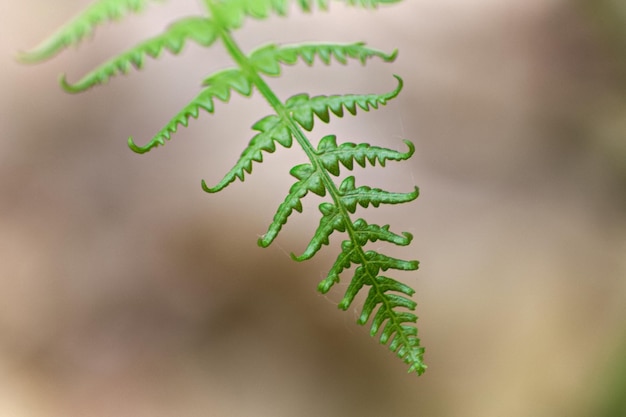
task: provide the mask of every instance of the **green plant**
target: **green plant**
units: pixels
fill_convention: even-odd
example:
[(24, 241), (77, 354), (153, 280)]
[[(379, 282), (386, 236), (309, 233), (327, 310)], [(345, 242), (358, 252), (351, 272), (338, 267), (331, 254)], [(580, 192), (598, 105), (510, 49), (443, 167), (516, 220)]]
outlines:
[[(274, 14), (285, 16), (290, 5), (295, 4), (304, 12), (328, 8), (329, 0), (204, 0), (205, 14), (175, 21), (163, 33), (144, 42), (106, 62), (75, 83), (70, 83), (62, 76), (61, 85), (67, 92), (80, 92), (136, 68), (141, 69), (147, 57), (158, 58), (164, 50), (178, 55), (189, 40), (207, 48), (219, 40), (237, 65), (218, 71), (207, 77), (199, 94), (144, 146), (139, 146), (129, 137), (128, 144), (136, 153), (144, 153), (168, 140), (180, 125), (187, 126), (190, 117), (197, 118), (201, 109), (213, 114), (216, 99), (228, 103), (232, 90), (249, 97), (255, 89), (267, 100), (274, 112), (255, 123), (252, 128), (257, 131), (234, 166), (217, 185), (210, 187), (202, 180), (202, 188), (209, 193), (220, 191), (237, 179), (243, 181), (246, 173), (251, 174), (253, 162), (263, 162), (263, 152), (274, 152), (277, 144), (290, 148), (295, 140), (310, 161), (292, 168), (289, 173), (297, 180), (291, 187), (286, 198), (279, 206), (268, 230), (257, 242), (265, 248), (273, 242), (293, 211), (302, 212), (302, 199), (310, 192), (331, 199), (319, 205), (322, 220), (303, 254), (291, 256), (298, 261), (310, 259), (327, 243), (334, 230), (348, 235), (341, 245), (341, 251), (326, 277), (318, 286), (319, 292), (326, 293), (353, 266), (353, 276), (338, 307), (346, 311), (364, 286), (370, 287), (357, 323), (364, 325), (371, 320), (370, 333), (397, 354), (409, 367), (409, 372), (423, 373), (426, 367), (423, 362), (424, 351), (417, 336), (415, 302), (409, 298), (415, 292), (411, 287), (382, 274), (389, 269), (408, 271), (418, 269), (418, 262), (397, 259), (364, 247), (371, 242), (382, 241), (402, 246), (408, 245), (413, 237), (408, 233), (396, 234), (386, 225), (369, 224), (362, 218), (352, 220), (358, 205), (363, 207), (410, 202), (418, 197), (418, 189), (403, 194), (356, 184), (355, 176), (348, 176), (337, 185), (334, 178), (340, 175), (341, 165), (351, 171), (355, 162), (364, 168), (366, 164), (385, 166), (386, 161), (407, 160), (414, 152), (414, 145), (406, 139), (407, 152), (401, 152), (367, 144), (339, 143), (333, 134), (321, 138), (315, 148), (304, 132), (313, 130), (315, 116), (326, 124), (332, 115), (343, 117), (345, 109), (354, 116), (359, 108), (368, 112), (396, 97), (402, 88), (403, 81), (398, 75), (396, 88), (385, 94), (314, 96), (299, 93), (282, 102), (264, 79), (281, 75), (281, 65), (295, 65), (299, 59), (312, 66), (316, 57), (325, 64), (330, 64), (333, 59), (342, 64), (352, 59), (364, 63), (374, 57), (390, 62), (396, 58), (397, 51), (389, 54), (368, 47), (363, 43), (305, 43), (289, 45), (268, 44), (246, 54), (238, 46), (231, 33), (242, 26), (246, 17), (262, 19)], [(98, 0), (35, 49), (20, 56), (23, 62), (37, 62), (51, 57), (66, 47), (79, 43), (98, 25), (144, 9), (151, 0)], [(343, 0), (349, 5), (372, 8), (400, 0)]]

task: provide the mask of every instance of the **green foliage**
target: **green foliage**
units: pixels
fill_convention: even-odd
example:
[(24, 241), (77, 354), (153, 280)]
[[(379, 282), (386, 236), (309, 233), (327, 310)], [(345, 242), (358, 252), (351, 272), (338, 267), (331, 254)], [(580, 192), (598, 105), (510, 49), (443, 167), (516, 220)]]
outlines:
[(34, 49), (28, 52), (21, 54), (19, 58), (25, 62), (37, 62), (51, 57), (55, 55), (63, 49), (79, 43), (85, 38), (92, 34), (95, 27), (105, 22), (120, 19), (129, 13), (136, 13), (142, 11), (151, 0), (100, 0), (95, 2), (74, 19), (65, 25)]
[[(319, 292), (326, 293), (345, 275), (353, 275), (338, 308), (347, 310), (364, 287), (369, 288), (357, 323), (364, 325), (371, 321), (370, 332), (406, 363), (410, 372), (423, 373), (426, 367), (423, 362), (424, 351), (417, 336), (415, 302), (409, 298), (415, 293), (412, 288), (386, 275), (387, 270), (412, 271), (418, 269), (418, 262), (398, 259), (364, 248), (370, 243), (379, 241), (401, 246), (409, 245), (413, 237), (410, 233), (397, 234), (387, 225), (368, 224), (363, 218), (353, 219), (357, 208), (411, 202), (419, 196), (417, 186), (412, 192), (393, 192), (364, 185), (357, 186), (355, 176), (348, 176), (336, 184), (334, 177), (340, 176), (341, 167), (352, 171), (355, 162), (362, 167), (379, 164), (384, 167), (388, 161), (404, 161), (411, 157), (415, 149), (413, 143), (404, 140), (408, 150), (404, 152), (363, 143), (338, 143), (335, 135), (323, 136), (315, 149), (305, 134), (313, 130), (315, 118), (327, 124), (331, 116), (344, 117), (345, 111), (354, 116), (359, 108), (364, 111), (378, 108), (397, 96), (403, 87), (402, 79), (396, 75), (397, 86), (387, 93), (308, 96), (300, 93), (282, 102), (265, 81), (264, 76), (279, 77), (284, 65), (295, 65), (299, 60), (311, 66), (317, 61), (327, 65), (335, 61), (343, 65), (352, 60), (364, 64), (374, 57), (389, 63), (395, 59), (397, 51), (388, 54), (368, 47), (362, 42), (344, 44), (331, 42), (285, 45), (267, 44), (247, 54), (240, 49), (231, 32), (242, 26), (246, 18), (263, 19), (273, 14), (285, 16), (292, 3), (305, 12), (328, 9), (330, 0), (204, 0), (206, 14), (177, 20), (161, 34), (145, 41), (104, 63), (73, 84), (62, 77), (61, 84), (68, 92), (79, 92), (109, 81), (112, 77), (143, 67), (146, 58), (157, 58), (166, 50), (177, 56), (189, 40), (207, 48), (220, 40), (235, 63), (234, 67), (218, 71), (206, 78), (199, 94), (166, 124), (146, 145), (139, 146), (129, 137), (129, 146), (134, 152), (143, 153), (169, 141), (180, 125), (187, 126), (190, 118), (197, 118), (202, 110), (213, 114), (216, 100), (228, 102), (233, 91), (247, 97), (257, 90), (267, 101), (274, 111), (251, 126), (256, 133), (230, 171), (212, 188), (202, 179), (202, 189), (214, 194), (252, 171), (253, 163), (263, 163), (263, 154), (275, 152), (277, 145), (290, 148), (295, 141), (310, 161), (291, 168), (290, 173), (296, 180), (279, 206), (267, 231), (259, 240), (259, 246), (267, 247), (275, 240), (294, 211), (303, 212), (302, 200), (309, 192), (328, 199), (319, 205), (321, 217), (316, 231), (302, 254), (291, 256), (298, 261), (310, 259), (326, 245), (335, 231), (344, 235), (340, 252), (326, 277), (318, 286)], [(78, 44), (100, 24), (144, 9), (149, 0), (99, 0), (34, 50), (20, 55), (25, 62), (36, 62), (50, 57), (67, 47)], [(344, 0), (348, 5), (373, 8), (399, 0)]]

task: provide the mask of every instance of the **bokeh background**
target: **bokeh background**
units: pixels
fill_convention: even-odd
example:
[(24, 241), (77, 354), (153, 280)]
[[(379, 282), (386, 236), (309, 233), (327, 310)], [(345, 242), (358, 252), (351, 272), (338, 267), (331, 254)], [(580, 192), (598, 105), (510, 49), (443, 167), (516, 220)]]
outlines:
[(403, 150), (402, 138), (413, 140), (417, 149), (411, 161), (356, 172), (360, 182), (404, 192), (417, 183), (422, 194), (414, 204), (366, 210), (366, 218), (415, 234), (410, 248), (388, 248), (389, 254), (421, 260), (420, 271), (397, 275), (417, 290), (419, 327), (429, 369), (421, 378), (406, 374), (404, 365), (355, 323), (359, 306), (345, 313), (336, 308), (346, 282), (324, 297), (314, 290), (337, 254), (338, 237), (313, 260), (298, 265), (287, 256), (304, 248), (318, 222), (318, 198), (306, 198), (304, 213), (292, 218), (274, 245), (265, 250), (255, 246), (292, 182), (287, 170), (304, 158), (297, 149), (277, 151), (254, 169), (254, 175), (215, 196), (201, 192), (200, 178), (215, 184), (234, 162), (252, 134), (249, 127), (270, 110), (260, 97), (234, 98), (179, 132), (167, 146), (141, 156), (128, 151), (125, 141), (131, 134), (142, 144), (198, 92), (199, 82), (212, 71), (231, 65), (219, 44), (207, 51), (191, 44), (179, 58), (166, 55), (146, 68), (79, 95), (66, 94), (56, 84), (60, 73), (73, 81), (99, 63), (161, 29), (175, 18), (199, 11), (199, 1), (179, 0), (153, 6), (142, 15), (100, 28), (93, 39), (41, 65), (23, 66), (13, 59), (18, 51), (31, 48), (89, 2), (85, 0), (0, 1), (0, 417), (316, 416), (626, 417), (626, 4), (621, 0), (471, 0), (411, 0), (373, 12), (332, 5), (332, 12), (248, 22), (236, 35), (245, 50), (271, 40), (282, 42), (310, 40), (360, 41), (384, 50), (401, 49), (397, 62), (286, 68), (283, 77), (270, 82), (283, 99), (300, 92), (319, 94), (383, 92), (395, 87), (394, 72), (403, 76), (407, 86), (398, 98), (379, 111), (318, 125), (311, 140), (333, 132), (343, 141), (366, 141)]

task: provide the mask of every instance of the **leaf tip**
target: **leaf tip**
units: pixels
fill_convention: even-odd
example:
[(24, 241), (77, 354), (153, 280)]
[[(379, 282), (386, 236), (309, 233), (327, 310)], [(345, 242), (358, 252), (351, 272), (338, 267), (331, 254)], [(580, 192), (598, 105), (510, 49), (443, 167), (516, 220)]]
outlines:
[(427, 367), (428, 366), (422, 363), (415, 363), (410, 366), (410, 367), (407, 372), (407, 373), (411, 373), (413, 372), (417, 373), (418, 376), (420, 376), (426, 371)]
[(302, 262), (311, 258), (312, 256), (313, 255), (309, 256), (308, 257), (306, 253), (302, 255), (299, 256), (293, 253), (290, 253), (290, 255), (291, 259), (298, 262)]
[(221, 190), (217, 187), (209, 187), (204, 179), (201, 179), (201, 186), (204, 191), (208, 193), (214, 193)]
[(419, 188), (418, 186), (414, 186), (414, 191), (410, 194), (412, 194), (413, 198), (414, 199), (418, 198), (419, 194), (420, 190), (419, 192)]
[(23, 64), (34, 64), (39, 63), (50, 58), (55, 54), (50, 52), (46, 53), (39, 49), (32, 49), (34, 50), (26, 51), (22, 50), (18, 51), (15, 55), (15, 60)]
[(59, 83), (63, 90), (69, 93), (78, 93), (83, 91), (87, 88), (82, 88), (80, 87), (76, 84), (72, 84), (67, 81), (66, 74), (61, 74), (59, 77)]
[(130, 135), (127, 142), (130, 149), (134, 152), (139, 154), (143, 154), (147, 152), (152, 149), (156, 145), (152, 142), (144, 146), (138, 146), (134, 141), (133, 137), (131, 136)]
[(388, 97), (389, 99), (394, 98), (399, 94), (403, 87), (404, 83), (403, 79), (398, 75), (396, 74), (392, 75), (395, 77), (398, 82), (398, 86), (390, 93)]
[(322, 294), (326, 294), (331, 288), (333, 284), (333, 282), (332, 281), (324, 280), (318, 284), (317, 290)]
[(31, 64), (36, 63), (39, 61), (33, 57), (29, 52), (25, 51), (19, 51), (15, 53), (14, 57), (15, 61), (16, 61), (22, 64)]
[(403, 139), (403, 141), (407, 146), (409, 148), (407, 152), (405, 154), (407, 160), (409, 158), (414, 154), (415, 150), (415, 146), (413, 142), (409, 140), (405, 139)]
[(392, 53), (385, 57), (384, 61), (387, 62), (394, 62), (397, 57), (399, 53), (399, 51), (400, 50), (396, 49), (392, 51)]

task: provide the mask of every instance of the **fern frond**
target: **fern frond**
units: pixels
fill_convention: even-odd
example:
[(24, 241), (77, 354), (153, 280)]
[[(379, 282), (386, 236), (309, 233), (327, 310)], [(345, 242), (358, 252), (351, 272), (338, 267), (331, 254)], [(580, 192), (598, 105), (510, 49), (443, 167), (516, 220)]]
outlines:
[(392, 62), (397, 56), (398, 50), (394, 50), (390, 55), (378, 50), (366, 47), (364, 42), (358, 42), (356, 43), (343, 44), (335, 43), (306, 43), (290, 45), (281, 45), (269, 44), (257, 49), (250, 54), (249, 58), (251, 63), (257, 71), (272, 76), (278, 76), (280, 73), (280, 64), (293, 65), (300, 59), (308, 65), (313, 65), (316, 56), (326, 65), (330, 64), (333, 58), (338, 62), (346, 65), (349, 59), (359, 60), (364, 65), (369, 58), (378, 57), (382, 59), (386, 62)]
[(129, 136), (128, 145), (134, 152), (142, 154), (149, 151), (153, 148), (160, 145), (164, 145), (166, 140), (170, 139), (172, 134), (177, 131), (179, 125), (187, 126), (190, 118), (197, 119), (200, 109), (202, 109), (209, 113), (214, 113), (214, 99), (218, 99), (224, 102), (229, 102), (232, 89), (244, 96), (250, 96), (252, 92), (252, 84), (240, 69), (232, 68), (216, 72), (205, 80), (203, 84), (208, 86), (201, 93), (168, 122), (166, 126), (145, 145), (141, 146), (136, 145), (133, 138)]
[(206, 192), (213, 193), (217, 192), (223, 189), (238, 178), (243, 182), (245, 173), (251, 174), (253, 162), (263, 162), (263, 152), (272, 153), (276, 150), (276, 142), (286, 148), (292, 147), (292, 136), (287, 126), (287, 122), (283, 119), (275, 115), (269, 115), (254, 124), (252, 128), (260, 132), (253, 137), (235, 165), (215, 187), (208, 187), (203, 179), (202, 182), (202, 187)]
[(388, 160), (397, 161), (406, 160), (412, 156), (415, 150), (413, 143), (407, 140), (403, 140), (409, 149), (407, 152), (403, 153), (389, 149), (370, 145), (366, 143), (356, 144), (348, 142), (337, 145), (336, 139), (336, 135), (327, 135), (321, 139), (316, 150), (325, 169), (336, 176), (340, 173), (339, 162), (348, 169), (352, 170), (354, 161), (363, 168), (368, 161), (373, 167), (377, 161), (383, 168)]
[(343, 108), (347, 109), (352, 115), (356, 115), (358, 105), (362, 110), (368, 111), (372, 108), (377, 109), (379, 105), (384, 105), (390, 100), (396, 97), (402, 89), (403, 83), (401, 76), (393, 75), (398, 81), (398, 86), (390, 92), (385, 94), (371, 94), (359, 95), (355, 94), (327, 96), (323, 95), (312, 97), (305, 93), (293, 96), (286, 101), (285, 105), (293, 119), (299, 123), (305, 130), (310, 131), (313, 129), (314, 121), (314, 115), (327, 124), (329, 120), (329, 111), (339, 117), (343, 117)]
[(104, 22), (114, 20), (118, 20), (130, 13), (137, 13), (141, 11), (151, 2), (160, 0), (98, 0), (44, 41), (39, 45), (30, 51), (24, 52), (18, 55), (18, 59), (23, 62), (28, 63), (40, 62), (53, 56), (62, 50), (72, 45), (76, 45), (93, 32), (96, 27)]
[[(187, 126), (191, 118), (198, 118), (201, 110), (214, 113), (216, 100), (228, 103), (234, 91), (247, 97), (257, 90), (274, 111), (251, 126), (255, 133), (235, 164), (215, 186), (209, 188), (203, 179), (201, 188), (212, 194), (252, 173), (254, 163), (263, 162), (264, 154), (276, 152), (278, 145), (289, 148), (296, 142), (309, 160), (292, 168), (289, 172), (296, 180), (277, 209), (267, 231), (258, 241), (259, 246), (267, 247), (274, 241), (294, 211), (303, 212), (303, 200), (310, 192), (328, 200), (319, 204), (319, 224), (301, 255), (291, 255), (297, 262), (310, 259), (329, 243), (332, 233), (339, 232), (344, 234), (340, 252), (325, 278), (318, 284), (318, 290), (324, 294), (346, 274), (352, 275), (338, 308), (347, 310), (364, 287), (369, 287), (357, 322), (362, 325), (371, 322), (370, 333), (409, 365), (409, 372), (424, 373), (423, 350), (417, 337), (415, 302), (409, 298), (416, 292), (410, 287), (384, 275), (387, 270), (412, 271), (419, 267), (418, 261), (398, 259), (366, 248), (370, 243), (381, 242), (402, 246), (409, 245), (414, 237), (408, 232), (394, 233), (388, 225), (368, 224), (363, 218), (351, 219), (357, 208), (410, 202), (418, 197), (419, 189), (404, 193), (393, 192), (367, 186), (355, 186), (355, 176), (349, 176), (336, 185), (334, 177), (339, 176), (342, 167), (352, 171), (355, 163), (362, 167), (379, 165), (384, 167), (388, 161), (405, 161), (413, 155), (416, 147), (409, 141), (404, 141), (409, 150), (403, 152), (365, 143), (338, 143), (334, 135), (324, 136), (315, 148), (305, 133), (313, 129), (316, 117), (327, 124), (332, 116), (344, 117), (344, 110), (355, 116), (359, 108), (364, 111), (378, 108), (397, 96), (403, 87), (403, 80), (398, 75), (396, 88), (384, 94), (355, 94), (310, 96), (306, 94), (295, 95), (283, 102), (265, 80), (266, 76), (279, 76), (283, 65), (293, 65), (301, 61), (310, 66), (317, 61), (327, 65), (334, 61), (344, 65), (353, 60), (364, 64), (374, 57), (390, 63), (397, 57), (397, 50), (389, 54), (366, 46), (364, 42), (348, 43), (317, 42), (283, 45), (269, 44), (245, 54), (232, 35), (232, 31), (240, 27), (246, 18), (264, 19), (272, 15), (285, 16), (293, 6), (306, 12), (328, 9), (331, 0), (202, 0), (207, 15), (180, 19), (169, 25), (163, 33), (148, 39), (105, 62), (71, 85), (62, 76), (61, 84), (68, 92), (78, 92), (109, 81), (114, 76), (142, 69), (148, 59), (160, 57), (166, 51), (178, 56), (189, 40), (207, 48), (219, 39), (235, 63), (235, 67), (215, 72), (203, 81), (200, 93), (181, 110), (144, 146), (135, 145), (132, 136), (128, 140), (130, 148), (137, 153), (144, 153), (168, 141), (181, 125)], [(21, 55), (22, 61), (33, 62), (50, 57), (69, 46), (78, 44), (100, 24), (142, 10), (151, 0), (95, 0), (94, 4), (33, 50)], [(401, 0), (336, 0), (350, 6), (373, 8)]]
[(327, 193), (319, 172), (310, 164), (300, 164), (291, 169), (290, 174), (299, 180), (299, 181), (292, 185), (286, 198), (280, 205), (268, 230), (258, 241), (259, 246), (266, 247), (270, 245), (276, 237), (294, 210), (302, 212), (302, 206), (301, 199), (311, 191), (319, 196), (323, 196)]
[(145, 57), (158, 58), (164, 49), (175, 55), (179, 55), (187, 40), (191, 40), (202, 46), (208, 47), (214, 42), (217, 36), (216, 29), (212, 20), (200, 17), (188, 17), (175, 22), (168, 27), (165, 32), (139, 44), (131, 49), (110, 60), (92, 71), (76, 83), (72, 84), (68, 83), (63, 75), (61, 79), (61, 85), (67, 92), (81, 92), (97, 84), (104, 84), (112, 77), (118, 74), (127, 74), (132, 68), (139, 69), (143, 68)]

